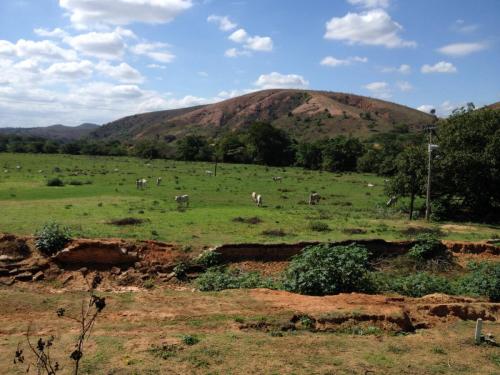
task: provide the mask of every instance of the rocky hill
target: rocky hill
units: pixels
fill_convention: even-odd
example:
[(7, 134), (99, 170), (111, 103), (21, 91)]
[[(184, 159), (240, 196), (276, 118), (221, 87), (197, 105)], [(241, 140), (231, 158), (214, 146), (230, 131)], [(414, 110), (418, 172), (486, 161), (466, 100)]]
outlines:
[(19, 128), (0, 128), (0, 135), (15, 135), (33, 137), (38, 137), (46, 139), (65, 141), (69, 141), (81, 139), (87, 137), (92, 132), (99, 128), (99, 125), (87, 123), (85, 123), (78, 126), (72, 127), (58, 124), (45, 127)]
[(136, 140), (156, 138), (170, 140), (181, 137), (189, 133), (194, 133), (214, 137), (226, 132), (241, 129), (256, 121), (265, 121), (285, 130), (294, 137), (301, 140), (311, 140), (343, 134), (364, 137), (380, 132), (387, 132), (400, 125), (406, 125), (410, 131), (416, 131), (433, 120), (430, 115), (412, 108), (377, 99), (350, 94), (320, 91), (277, 89), (255, 92), (213, 104), (188, 108), (132, 115), (104, 125), (91, 134), (98, 139)]

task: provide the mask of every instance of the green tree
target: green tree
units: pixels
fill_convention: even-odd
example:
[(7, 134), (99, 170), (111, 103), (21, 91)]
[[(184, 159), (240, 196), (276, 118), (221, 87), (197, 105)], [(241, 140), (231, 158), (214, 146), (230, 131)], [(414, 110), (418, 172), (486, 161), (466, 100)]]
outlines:
[(240, 134), (228, 133), (220, 139), (217, 145), (217, 155), (218, 159), (224, 162), (235, 163), (243, 163), (248, 161), (248, 155), (247, 150), (245, 144), (242, 140)]
[(177, 142), (177, 158), (181, 160), (188, 161), (208, 161), (212, 159), (213, 155), (213, 147), (210, 146), (206, 138), (202, 136), (198, 135), (188, 135)]
[(426, 190), (427, 162), (425, 151), (423, 147), (412, 146), (407, 148), (401, 153), (398, 156), (395, 162), (396, 172), (387, 187), (387, 191), (389, 195), (406, 196), (410, 197), (409, 219), (411, 220), (414, 208), (414, 202), (417, 195), (424, 195)]
[(321, 169), (323, 159), (322, 158), (322, 149), (320, 144), (316, 142), (314, 143), (308, 143), (304, 142), (299, 144), (297, 148), (296, 159), (296, 164), (301, 167), (309, 169), (316, 170)]
[(463, 108), (456, 111), (440, 125), (438, 133), (440, 158), (436, 166), (436, 182), (432, 190), (439, 196), (441, 201), (447, 202), (453, 209), (449, 211), (467, 218), (473, 217), (492, 220), (499, 219), (500, 213), (500, 111), (487, 109), (473, 110), (473, 106), (469, 104), (468, 108)]
[(323, 169), (330, 171), (352, 171), (356, 170), (357, 160), (363, 153), (364, 147), (358, 139), (344, 136), (339, 136), (325, 141), (322, 146)]
[(258, 122), (251, 125), (245, 135), (245, 139), (252, 161), (256, 163), (277, 166), (284, 166), (293, 164), (295, 158), (292, 140), (290, 138), (285, 132), (272, 126), (271, 124)]

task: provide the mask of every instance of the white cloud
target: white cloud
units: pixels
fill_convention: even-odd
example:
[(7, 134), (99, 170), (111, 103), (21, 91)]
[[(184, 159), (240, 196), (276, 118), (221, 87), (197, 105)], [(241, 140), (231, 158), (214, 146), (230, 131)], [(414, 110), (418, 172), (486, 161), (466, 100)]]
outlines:
[(393, 73), (393, 72), (401, 74), (410, 74), (411, 72), (411, 66), (407, 64), (402, 64), (398, 67), (388, 67), (382, 68), (382, 72), (385, 73)]
[(121, 58), (125, 50), (126, 45), (124, 39), (127, 36), (131, 36), (131, 34), (125, 30), (118, 28), (111, 32), (90, 32), (85, 34), (81, 34), (73, 37), (69, 37), (65, 38), (65, 42), (71, 46), (76, 50), (86, 55), (92, 56), (103, 59), (117, 59)]
[(240, 50), (236, 48), (230, 48), (225, 51), (225, 55), (226, 57), (235, 58), (241, 56), (249, 56), (252, 54), (248, 51), (244, 50)]
[(71, 21), (76, 27), (81, 28), (98, 25), (124, 25), (136, 22), (140, 22), (154, 24), (164, 23), (172, 21), (176, 16), (190, 8), (193, 4), (191, 0), (84, 0), (59, 0), (59, 5), (69, 12)]
[(247, 33), (244, 29), (240, 28), (232, 33), (228, 38), (234, 42), (239, 43), (243, 43), (247, 41), (248, 35)]
[(335, 17), (326, 23), (326, 32), (324, 36), (326, 39), (339, 40), (344, 41), (350, 44), (364, 44), (369, 45), (384, 46), (388, 48), (405, 47), (415, 47), (417, 42), (404, 40), (398, 35), (404, 28), (392, 19), (383, 9), (375, 9), (361, 13), (349, 13), (342, 18)]
[(465, 56), (472, 53), (477, 52), (484, 50), (488, 48), (488, 44), (481, 42), (474, 43), (457, 43), (446, 45), (436, 50), (441, 53), (449, 56), (458, 57)]
[(158, 64), (148, 64), (147, 67), (153, 69), (166, 69), (166, 66)]
[(285, 75), (277, 72), (271, 72), (273, 73), (260, 75), (256, 82), (253, 84), (261, 89), (282, 88), (304, 88), (308, 86), (309, 82), (299, 75), (295, 74), (289, 74)]
[(170, 46), (165, 43), (156, 42), (154, 43), (141, 43), (134, 45), (136, 46), (131, 47), (131, 51), (135, 54), (140, 55), (144, 55), (156, 61), (163, 63), (169, 63), (173, 61), (176, 56), (166, 49)]
[(237, 27), (237, 24), (232, 22), (227, 16), (223, 16), (211, 15), (207, 18), (207, 21), (212, 23), (216, 23), (221, 31), (230, 31)]
[(368, 84), (364, 86), (364, 88), (370, 91), (372, 96), (373, 95), (379, 98), (386, 99), (391, 97), (391, 91), (388, 83), (383, 81), (377, 81)]
[(329, 55), (321, 60), (320, 64), (324, 66), (334, 67), (351, 65), (351, 64), (355, 62), (365, 63), (369, 60), (365, 57), (359, 57), (357, 56), (351, 57), (344, 59), (338, 59)]
[(451, 63), (449, 62), (441, 61), (433, 65), (430, 65), (426, 64), (421, 67), (421, 72), (425, 74), (434, 73), (455, 73), (457, 72), (457, 68)]
[(21, 39), (15, 44), (5, 40), (0, 40), (0, 55), (15, 56), (22, 58), (35, 58), (47, 60), (73, 60), (77, 58), (77, 55), (75, 51), (59, 47), (56, 43), (48, 40), (36, 41)]
[[(268, 37), (254, 36), (250, 36), (242, 27), (232, 33), (228, 38), (232, 41), (236, 43), (243, 44), (243, 48), (253, 51), (260, 51), (267, 52), (272, 51), (273, 47), (273, 43), (272, 38)], [(236, 57), (245, 54), (233, 48), (226, 51), (225, 55), (229, 57)]]
[(117, 65), (112, 65), (105, 61), (101, 61), (100, 63), (96, 65), (96, 70), (122, 83), (142, 83), (144, 80), (144, 78), (139, 71), (135, 69), (126, 63), (123, 62)]
[(92, 75), (93, 69), (93, 64), (87, 60), (78, 61), (55, 63), (42, 72), (47, 78), (60, 79), (66, 80), (71, 78), (71, 80), (88, 78)]
[(429, 113), (432, 109), (436, 109), (436, 114), (441, 117), (446, 117), (450, 115), (454, 110), (461, 107), (466, 106), (466, 103), (454, 103), (449, 100), (445, 100), (447, 101), (443, 101), (441, 104), (435, 105), (425, 104), (418, 107), (417, 109), (424, 112)]
[(56, 28), (52, 30), (48, 30), (43, 28), (37, 28), (35, 29), (34, 30), (35, 34), (42, 37), (55, 38), (63, 38), (68, 36), (67, 32), (59, 28)]
[(399, 81), (395, 83), (397, 84), (396, 85), (399, 90), (403, 92), (408, 92), (414, 89), (413, 88), (413, 87), (409, 82), (405, 81)]
[(459, 33), (468, 34), (472, 33), (478, 29), (480, 25), (472, 24), (468, 24), (464, 21), (465, 20), (459, 19), (454, 22), (454, 23), (451, 28), (454, 31)]
[(364, 8), (385, 8), (389, 7), (391, 1), (387, 0), (347, 0), (350, 4), (363, 7)]
[(273, 43), (271, 38), (269, 37), (253, 36), (255, 37), (250, 37), (248, 38), (244, 47), (251, 50), (256, 51), (272, 51), (273, 47)]

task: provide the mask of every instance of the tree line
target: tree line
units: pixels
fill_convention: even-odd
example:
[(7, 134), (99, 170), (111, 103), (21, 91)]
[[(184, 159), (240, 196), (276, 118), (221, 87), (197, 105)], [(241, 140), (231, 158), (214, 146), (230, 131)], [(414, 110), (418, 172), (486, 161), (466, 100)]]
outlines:
[[(217, 161), (231, 163), (248, 163), (272, 166), (296, 166), (308, 169), (335, 172), (366, 172), (389, 177), (386, 189), (388, 195), (409, 198), (409, 218), (414, 217), (414, 204), (417, 198), (425, 197), (427, 182), (427, 134), (410, 132), (406, 125), (395, 126), (392, 132), (377, 134), (365, 140), (346, 136), (340, 136), (309, 142), (299, 142), (289, 136), (286, 132), (267, 123), (257, 122), (242, 130), (227, 133), (215, 139), (193, 134), (171, 142), (154, 139), (128, 144), (117, 141), (105, 142), (85, 139), (66, 143), (30, 137), (0, 135), (0, 152), (54, 153), (121, 156), (126, 155), (151, 159), (160, 158), (188, 161)], [(473, 105), (455, 110), (449, 118), (437, 121), (435, 141), (440, 147), (432, 155), (432, 180), (433, 219), (440, 220), (451, 218), (476, 219), (491, 221), (500, 220), (500, 111), (486, 109), (474, 110)]]

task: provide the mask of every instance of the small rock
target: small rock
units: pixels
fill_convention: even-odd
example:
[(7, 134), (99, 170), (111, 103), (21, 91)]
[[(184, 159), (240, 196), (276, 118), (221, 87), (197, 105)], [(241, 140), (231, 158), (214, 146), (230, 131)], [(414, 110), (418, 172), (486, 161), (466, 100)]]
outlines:
[(41, 271), (38, 272), (33, 276), (32, 281), (38, 281), (44, 279), (45, 277), (44, 273)]
[(74, 279), (72, 278), (74, 278), (72, 274), (71, 274), (67, 276), (63, 279), (62, 284), (64, 285), (70, 281)]
[(112, 267), (110, 271), (111, 274), (114, 275), (119, 275), (121, 273), (121, 269), (120, 268), (115, 266), (116, 267)]
[(15, 281), (14, 278), (10, 277), (12, 278), (4, 279), (0, 280), (0, 283), (4, 285), (9, 286), (13, 285)]
[(18, 274), (14, 276), (15, 280), (22, 281), (31, 281), (33, 277), (33, 275), (32, 273), (27, 271), (28, 272), (23, 272)]

